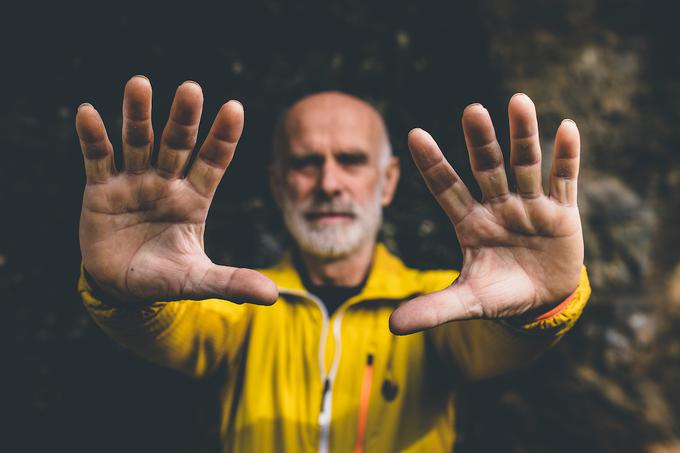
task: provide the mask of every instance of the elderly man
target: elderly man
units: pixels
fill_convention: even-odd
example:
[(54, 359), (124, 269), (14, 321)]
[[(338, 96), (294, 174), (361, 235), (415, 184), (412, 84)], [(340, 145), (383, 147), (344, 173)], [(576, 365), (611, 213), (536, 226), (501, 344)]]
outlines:
[(112, 147), (97, 111), (89, 104), (80, 105), (76, 120), (87, 176), (80, 227), (83, 273), (79, 286), (86, 307), (107, 334), (147, 359), (200, 378), (218, 373), (223, 375), (221, 433), (225, 451), (451, 451), (455, 439), (453, 399), (461, 379), (479, 379), (507, 372), (536, 358), (574, 324), (590, 295), (583, 266), (583, 241), (575, 195), (579, 160), (579, 135), (574, 123), (566, 119), (557, 130), (549, 196), (543, 193), (536, 111), (529, 97), (519, 94), (510, 100), (511, 163), (518, 193), (509, 192), (502, 156), (488, 112), (478, 103), (465, 108), (463, 125), (473, 171), (484, 197), (482, 204), (474, 199), (429, 134), (417, 128), (410, 132), (407, 143), (427, 185), (450, 218), (465, 256), (462, 271), (413, 271), (376, 241), (383, 208), (391, 202), (399, 177), (399, 161), (392, 155), (383, 119), (374, 108), (357, 98), (333, 91), (304, 97), (284, 114), (277, 129), (271, 175), (273, 193), (297, 246), (274, 267), (260, 272), (213, 264), (203, 251), (204, 225), (212, 197), (233, 155), (243, 127), (243, 108), (236, 100), (224, 104), (189, 169), (187, 163), (195, 145), (202, 105), (202, 90), (194, 81), (181, 84), (177, 91), (155, 164), (150, 164), (153, 143), (150, 82), (137, 75), (125, 87), (123, 115), (123, 169), (115, 169)]

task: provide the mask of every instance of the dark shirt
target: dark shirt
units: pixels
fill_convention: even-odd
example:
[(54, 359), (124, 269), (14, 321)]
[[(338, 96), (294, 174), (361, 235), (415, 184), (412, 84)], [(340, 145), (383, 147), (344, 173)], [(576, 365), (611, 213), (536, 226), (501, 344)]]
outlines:
[(341, 305), (347, 300), (361, 292), (366, 282), (367, 275), (359, 285), (355, 286), (315, 285), (310, 281), (298, 252), (294, 253), (294, 264), (302, 280), (302, 282), (306, 290), (320, 299), (324, 304), (328, 312), (329, 316)]

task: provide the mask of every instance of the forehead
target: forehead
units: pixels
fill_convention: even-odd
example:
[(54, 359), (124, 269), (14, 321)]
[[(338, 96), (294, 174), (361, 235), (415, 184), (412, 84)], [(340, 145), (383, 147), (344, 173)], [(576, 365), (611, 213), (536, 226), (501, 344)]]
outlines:
[(357, 98), (340, 93), (323, 93), (305, 98), (294, 105), (288, 112), (284, 121), (284, 136), (287, 141), (287, 150), (293, 154), (304, 154), (310, 152), (363, 151), (372, 154), (377, 154), (385, 137), (384, 125), (379, 114), (373, 107)]

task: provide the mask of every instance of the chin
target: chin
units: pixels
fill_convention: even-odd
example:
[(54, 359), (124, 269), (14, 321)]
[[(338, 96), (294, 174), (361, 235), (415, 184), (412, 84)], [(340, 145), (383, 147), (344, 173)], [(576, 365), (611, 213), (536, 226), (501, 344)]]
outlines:
[(361, 248), (375, 240), (382, 221), (381, 205), (377, 202), (372, 205), (355, 208), (356, 214), (352, 217), (313, 220), (306, 218), (301, 207), (284, 205), (283, 209), (284, 221), (289, 232), (302, 252), (321, 259), (329, 260), (346, 258), (358, 252)]
[(335, 231), (331, 232), (316, 230), (308, 230), (306, 234), (294, 235), (296, 241), (301, 250), (319, 258), (331, 259), (338, 258), (343, 258), (351, 255), (361, 248), (365, 242), (365, 238), (353, 237), (345, 235), (338, 235)]

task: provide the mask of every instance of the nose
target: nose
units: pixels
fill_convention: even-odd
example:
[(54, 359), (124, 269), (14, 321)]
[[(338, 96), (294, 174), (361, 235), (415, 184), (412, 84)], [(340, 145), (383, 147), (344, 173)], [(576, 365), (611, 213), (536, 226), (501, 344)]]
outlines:
[(320, 192), (328, 198), (332, 198), (338, 196), (341, 192), (342, 188), (340, 170), (333, 160), (334, 159), (326, 159), (322, 168), (319, 174), (318, 188)]

